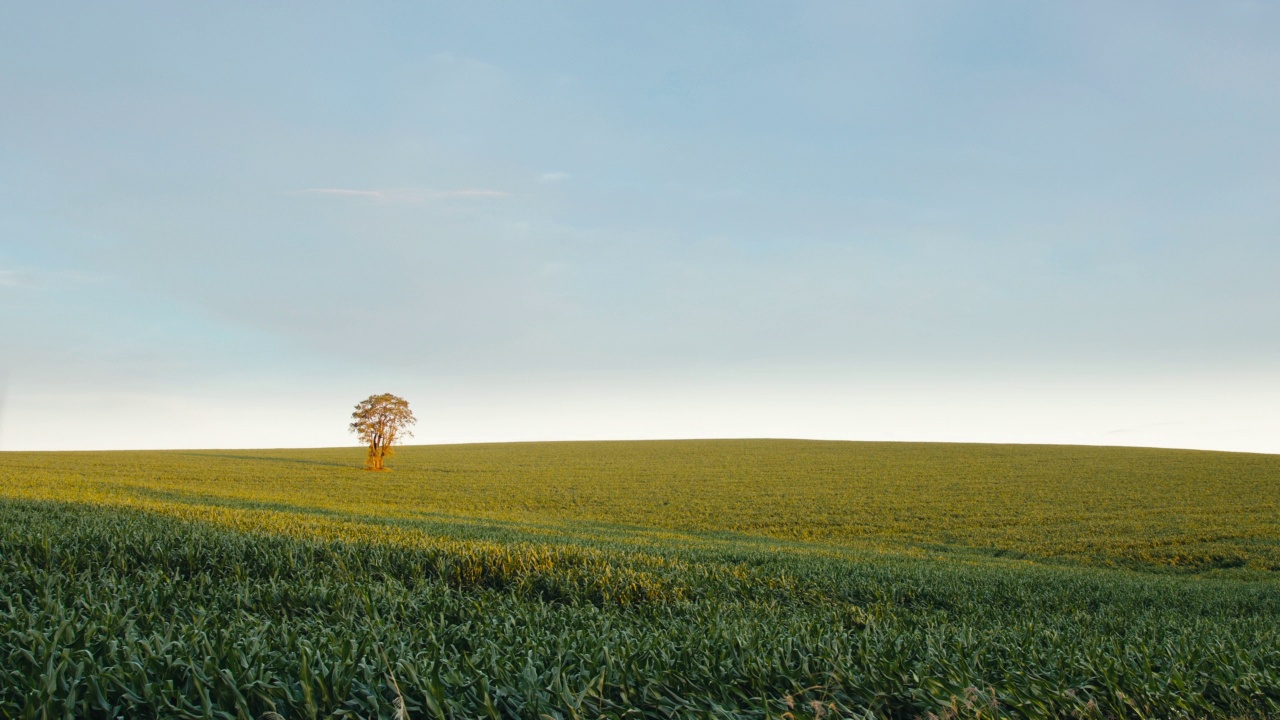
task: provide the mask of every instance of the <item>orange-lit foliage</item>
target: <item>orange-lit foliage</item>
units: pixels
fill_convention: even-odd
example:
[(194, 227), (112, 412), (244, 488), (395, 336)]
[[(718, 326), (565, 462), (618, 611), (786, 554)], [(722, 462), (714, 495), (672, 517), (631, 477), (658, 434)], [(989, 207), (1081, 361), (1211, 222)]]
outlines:
[(373, 395), (357, 404), (352, 416), (353, 421), (349, 427), (367, 446), (365, 470), (384, 470), (384, 460), (392, 455), (394, 443), (403, 437), (412, 437), (407, 427), (417, 422), (405, 399), (387, 393), (379, 395)]

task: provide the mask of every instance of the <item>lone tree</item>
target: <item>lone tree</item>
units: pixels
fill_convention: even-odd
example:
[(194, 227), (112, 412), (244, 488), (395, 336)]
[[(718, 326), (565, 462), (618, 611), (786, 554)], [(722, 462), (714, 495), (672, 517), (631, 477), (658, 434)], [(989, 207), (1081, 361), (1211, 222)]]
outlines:
[(357, 404), (352, 415), (353, 421), (349, 427), (367, 447), (365, 470), (384, 470), (383, 460), (393, 454), (392, 445), (403, 436), (411, 437), (412, 433), (406, 428), (417, 422), (406, 400), (390, 394), (373, 395)]

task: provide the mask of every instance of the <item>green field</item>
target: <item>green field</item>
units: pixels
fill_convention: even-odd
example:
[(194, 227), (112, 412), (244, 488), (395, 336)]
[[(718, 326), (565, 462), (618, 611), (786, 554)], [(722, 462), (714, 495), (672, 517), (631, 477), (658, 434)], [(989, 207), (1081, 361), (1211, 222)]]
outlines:
[(753, 440), (472, 445), (404, 448), (390, 463), (393, 473), (363, 473), (360, 449), (0, 454), (0, 717), (258, 717), (271, 710), (287, 718), (393, 716), (399, 703), (411, 717), (1140, 717), (1280, 717), (1280, 456), (1147, 449)]

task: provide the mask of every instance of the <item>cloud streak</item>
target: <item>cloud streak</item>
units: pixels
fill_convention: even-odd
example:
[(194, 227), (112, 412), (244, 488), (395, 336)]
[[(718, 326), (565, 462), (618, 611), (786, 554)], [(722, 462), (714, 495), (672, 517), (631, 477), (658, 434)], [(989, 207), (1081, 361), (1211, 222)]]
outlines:
[(11, 270), (0, 270), (0, 287), (22, 287), (32, 285), (32, 278), (29, 273)]
[(372, 190), (344, 188), (311, 188), (290, 193), (297, 195), (327, 196), (370, 200), (389, 203), (419, 203), (434, 199), (467, 198), (500, 198), (509, 197), (511, 193), (497, 190), (480, 188), (453, 190), (446, 191), (416, 188)]
[(25, 269), (21, 270), (10, 270), (0, 269), (0, 288), (66, 287), (76, 285), (85, 285), (104, 282), (110, 278), (98, 273), (75, 270), (44, 269), (35, 271)]

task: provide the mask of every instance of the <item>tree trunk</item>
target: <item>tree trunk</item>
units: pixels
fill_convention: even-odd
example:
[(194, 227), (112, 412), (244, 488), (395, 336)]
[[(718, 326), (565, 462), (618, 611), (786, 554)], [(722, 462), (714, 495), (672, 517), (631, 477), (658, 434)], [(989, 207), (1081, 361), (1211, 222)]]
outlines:
[(375, 446), (371, 445), (367, 453), (366, 470), (378, 471), (383, 470), (383, 449)]

